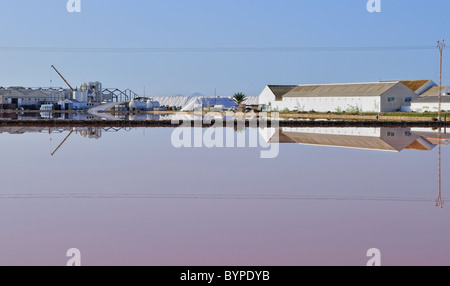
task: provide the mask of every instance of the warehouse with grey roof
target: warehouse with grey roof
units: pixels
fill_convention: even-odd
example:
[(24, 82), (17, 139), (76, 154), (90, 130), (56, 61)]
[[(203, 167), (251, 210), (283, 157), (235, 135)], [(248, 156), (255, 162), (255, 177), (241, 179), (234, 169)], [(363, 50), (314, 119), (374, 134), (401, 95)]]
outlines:
[(334, 84), (300, 85), (296, 86), (292, 85), (267, 85), (259, 96), (259, 103), (265, 105), (267, 110), (274, 111), (278, 111), (323, 112), (395, 112), (410, 107), (412, 101), (420, 97), (417, 93), (400, 81), (394, 81), (390, 82), (356, 83)]

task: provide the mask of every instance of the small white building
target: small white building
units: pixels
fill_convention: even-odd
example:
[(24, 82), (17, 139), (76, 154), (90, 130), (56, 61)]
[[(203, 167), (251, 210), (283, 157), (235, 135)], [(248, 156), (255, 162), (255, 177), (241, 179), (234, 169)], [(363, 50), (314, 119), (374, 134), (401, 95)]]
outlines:
[(259, 99), (259, 103), (265, 105), (269, 111), (285, 111), (283, 110), (306, 112), (314, 111), (319, 112), (390, 112), (400, 111), (405, 106), (409, 107), (412, 101), (418, 98), (419, 95), (400, 81), (393, 82), (358, 83), (334, 84), (298, 85), (299, 86), (289, 85), (285, 86), (273, 85), (266, 86), (260, 95)]
[[(420, 113), (425, 112), (439, 112), (439, 96), (427, 96), (414, 100), (411, 105), (411, 111)], [(450, 111), (450, 96), (448, 95), (444, 95), (446, 96), (441, 96), (441, 110), (446, 111)]]
[(67, 100), (62, 100), (58, 102), (58, 106), (59, 105), (61, 110), (80, 110), (84, 109), (88, 107), (88, 104), (85, 102), (80, 102), (76, 100), (72, 99), (65, 99)]

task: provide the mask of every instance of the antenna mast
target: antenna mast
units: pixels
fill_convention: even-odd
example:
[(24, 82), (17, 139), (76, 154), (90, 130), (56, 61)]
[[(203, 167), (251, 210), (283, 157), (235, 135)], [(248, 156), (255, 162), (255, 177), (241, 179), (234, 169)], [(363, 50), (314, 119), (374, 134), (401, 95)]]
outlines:
[(446, 45), (444, 39), (441, 40), (437, 42), (437, 46), (440, 52), (440, 63), (439, 82), (439, 92), (438, 99), (439, 102), (438, 107), (439, 105), (438, 116), (440, 122), (441, 120), (441, 102), (442, 84), (442, 65), (443, 51)]

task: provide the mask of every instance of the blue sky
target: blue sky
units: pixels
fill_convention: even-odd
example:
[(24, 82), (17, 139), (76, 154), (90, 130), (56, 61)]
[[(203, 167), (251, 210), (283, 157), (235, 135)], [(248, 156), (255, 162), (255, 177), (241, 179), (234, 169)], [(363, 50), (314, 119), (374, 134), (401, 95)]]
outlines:
[[(241, 91), (249, 95), (258, 95), (267, 84), (334, 83), (401, 79), (432, 79), (438, 82), (438, 51), (432, 48), (440, 38), (449, 39), (449, 24), (444, 12), (450, 10), (450, 0), (381, 0), (383, 12), (370, 14), (366, 9), (367, 0), (282, 0), (278, 1), (270, 0), (131, 0), (125, 1), (81, 0), (82, 13), (70, 13), (66, 11), (66, 0), (1, 0), (0, 7), (2, 14), (0, 21), (0, 59), (2, 63), (0, 70), (0, 86), (64, 86), (63, 81), (49, 68), (53, 63), (73, 85), (79, 86), (82, 82), (100, 80), (105, 87), (130, 88), (141, 94), (145, 86), (147, 96), (174, 95), (179, 94), (188, 95), (198, 92), (208, 95), (228, 95)], [(317, 47), (429, 46), (430, 50), (315, 52), (160, 52), (104, 52), (104, 48), (172, 48)], [(4, 51), (6, 47), (44, 47), (101, 49), (96, 52), (32, 52)], [(447, 56), (444, 60), (444, 83), (450, 83), (449, 61)]]

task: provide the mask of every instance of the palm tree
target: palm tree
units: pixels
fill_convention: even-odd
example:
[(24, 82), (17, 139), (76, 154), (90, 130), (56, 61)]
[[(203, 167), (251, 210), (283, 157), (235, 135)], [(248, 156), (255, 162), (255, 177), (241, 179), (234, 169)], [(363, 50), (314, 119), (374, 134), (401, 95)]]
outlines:
[(245, 94), (240, 92), (239, 93), (235, 93), (233, 97), (233, 101), (237, 103), (239, 105), (241, 105), (247, 98)]

